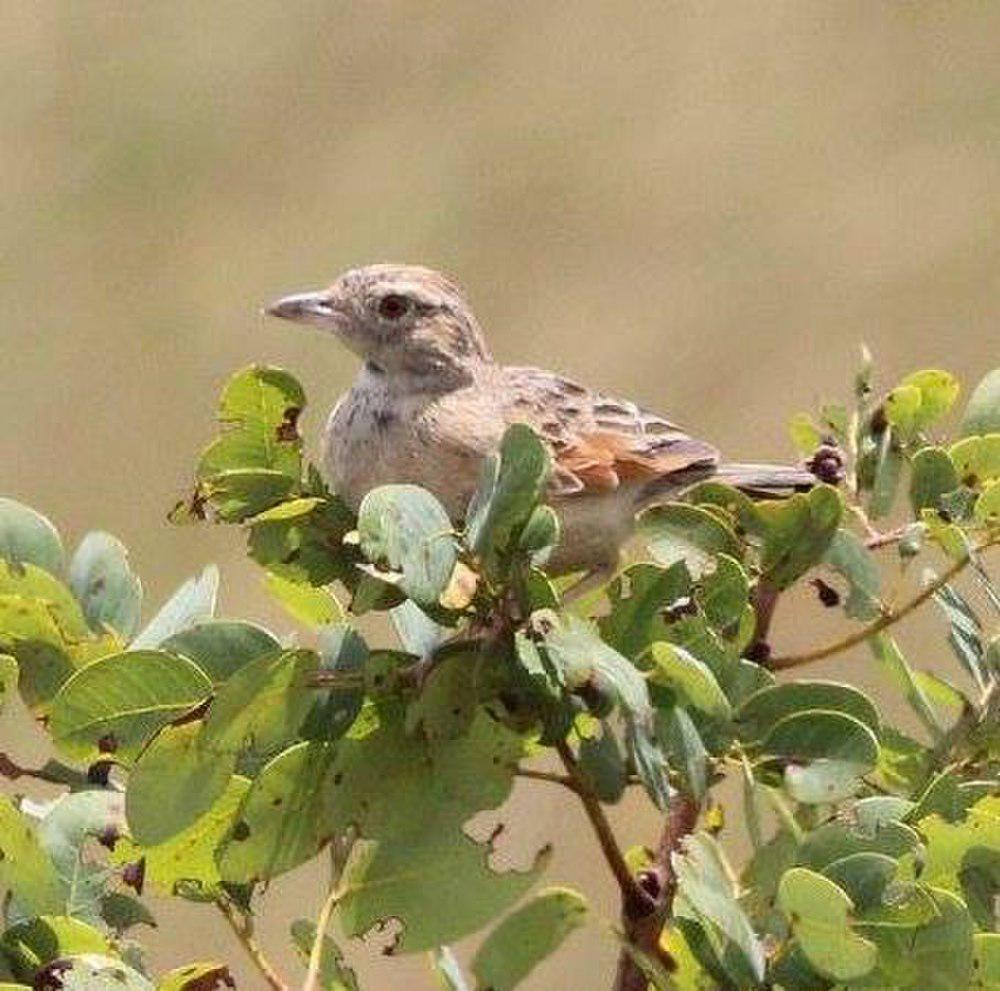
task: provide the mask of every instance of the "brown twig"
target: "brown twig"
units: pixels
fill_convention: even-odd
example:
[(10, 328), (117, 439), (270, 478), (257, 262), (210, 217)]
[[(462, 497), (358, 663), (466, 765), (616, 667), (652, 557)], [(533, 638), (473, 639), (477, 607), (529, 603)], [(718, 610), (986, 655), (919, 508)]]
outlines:
[(652, 899), (652, 908), (648, 903), (640, 907), (640, 911), (630, 913), (628, 905), (623, 904), (622, 920), (628, 945), (619, 956), (614, 991), (646, 991), (650, 980), (630, 949), (635, 948), (637, 956), (668, 963), (660, 946), (660, 939), (665, 924), (670, 919), (677, 890), (677, 878), (673, 864), (673, 855), (680, 847), (682, 839), (693, 831), (697, 823), (699, 805), (692, 796), (677, 791), (673, 796), (652, 865), (640, 874), (640, 883), (646, 895)]
[(1000, 535), (993, 535), (956, 561), (938, 577), (926, 586), (914, 597), (898, 609), (891, 609), (874, 621), (851, 634), (831, 643), (802, 653), (773, 657), (769, 659), (768, 667), (774, 670), (788, 669), (834, 656), (855, 646), (899, 622), (913, 612), (959, 574), (969, 565), (975, 555), (1000, 542)]
[(864, 543), (865, 547), (870, 550), (877, 549), (895, 544), (901, 541), (906, 534), (908, 527), (900, 527), (893, 530), (884, 532), (876, 531), (869, 533)]
[(578, 795), (596, 834), (603, 854), (620, 888), (623, 904), (630, 899), (642, 900), (647, 898), (628, 868), (600, 802), (587, 781), (580, 772), (573, 754), (565, 740), (558, 742), (555, 747), (567, 771), (567, 775), (572, 784), (573, 789)]
[(513, 772), (515, 776), (533, 780), (541, 781), (558, 784), (576, 793), (578, 790), (574, 781), (569, 775), (563, 775), (527, 768), (519, 767), (515, 767)]
[(279, 975), (254, 938), (252, 921), (249, 916), (239, 911), (227, 897), (221, 895), (215, 903), (245, 951), (272, 991), (290, 991), (288, 986)]
[(769, 653), (768, 636), (780, 593), (778, 588), (762, 577), (757, 583), (753, 592), (752, 603), (756, 618), (756, 623), (752, 642), (749, 649), (750, 657), (760, 657), (766, 664), (766, 659)]
[(22, 777), (28, 777), (48, 783), (60, 785), (81, 786), (88, 783), (88, 778), (85, 773), (52, 760), (41, 767), (33, 768), (21, 766), (5, 752), (0, 752), (0, 776), (9, 780), (16, 780)]

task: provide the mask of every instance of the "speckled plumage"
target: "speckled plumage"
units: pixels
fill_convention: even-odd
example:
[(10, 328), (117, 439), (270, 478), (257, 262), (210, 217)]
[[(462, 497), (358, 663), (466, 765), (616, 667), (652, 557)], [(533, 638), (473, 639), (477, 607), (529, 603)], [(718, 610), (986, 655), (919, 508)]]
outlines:
[[(493, 362), (478, 324), (459, 287), (438, 272), (411, 266), (377, 265), (345, 272), (327, 290), (282, 298), (269, 309), (272, 314), (332, 331), (365, 361), (361, 373), (330, 414), (323, 442), (323, 467), (333, 488), (355, 509), (369, 489), (391, 482), (417, 483), (434, 492), (454, 519), (462, 519), (478, 480), (483, 459), (496, 449), (506, 428), (517, 421), (530, 424), (549, 445), (555, 463), (548, 495), (562, 522), (562, 541), (549, 567), (557, 571), (589, 570), (613, 565), (632, 528), (636, 511), (720, 471), (718, 453), (711, 445), (691, 437), (673, 423), (630, 402), (592, 390), (559, 375), (535, 368), (502, 366)], [(738, 484), (744, 479), (756, 489), (787, 489), (810, 484), (812, 478), (803, 470), (746, 465), (725, 467), (726, 480)]]

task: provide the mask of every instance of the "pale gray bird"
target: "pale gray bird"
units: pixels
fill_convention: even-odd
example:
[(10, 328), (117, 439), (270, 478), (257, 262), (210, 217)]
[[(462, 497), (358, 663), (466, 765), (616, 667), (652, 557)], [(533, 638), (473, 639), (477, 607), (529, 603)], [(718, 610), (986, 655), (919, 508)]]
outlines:
[(752, 464), (720, 464), (716, 448), (683, 432), (676, 424), (629, 401), (595, 391), (555, 373), (529, 367), (500, 366), (493, 360), (479, 325), (461, 289), (447, 277), (424, 267), (378, 264), (346, 271), (326, 289), (283, 297), (267, 308), (269, 314), (332, 332), (364, 362), (352, 388), (338, 401), (329, 418), (323, 441), (322, 464), (330, 486), (356, 510), (368, 490), (386, 483), (414, 483), (434, 492), (453, 520), (461, 520), (478, 483), (483, 459), (496, 450), (506, 428), (517, 421), (531, 425), (550, 447), (554, 467), (547, 496), (563, 524), (560, 544), (547, 567), (553, 572), (606, 571), (617, 565), (620, 548), (632, 532), (637, 511), (669, 499), (698, 482), (714, 477), (758, 495), (784, 494), (816, 483), (806, 469)]

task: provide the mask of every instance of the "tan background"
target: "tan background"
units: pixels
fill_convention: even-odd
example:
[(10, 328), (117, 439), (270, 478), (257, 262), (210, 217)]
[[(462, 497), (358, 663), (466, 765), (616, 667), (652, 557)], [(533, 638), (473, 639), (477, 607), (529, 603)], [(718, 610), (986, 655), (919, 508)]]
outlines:
[[(308, 432), (353, 374), (353, 362), (329, 340), (258, 316), (258, 306), (281, 292), (322, 284), (345, 266), (377, 260), (417, 261), (449, 270), (467, 284), (500, 359), (549, 365), (665, 410), (738, 457), (788, 457), (786, 415), (846, 388), (860, 339), (870, 343), (889, 379), (917, 365), (944, 365), (969, 380), (999, 362), (1000, 4), (967, 2), (552, 3), (394, 2), (200, 2), (3, 0), (0, 72), (0, 341), (0, 489), (44, 510), (74, 539), (93, 525), (112, 529), (128, 543), (154, 603), (209, 559), (224, 568), (223, 611), (286, 625), (266, 603), (235, 531), (170, 528), (164, 514), (186, 485), (197, 450), (210, 434), (215, 393), (228, 372), (251, 361), (281, 362), (302, 377), (313, 399)], [(581, 884), (610, 913), (609, 880), (581, 816), (530, 784), (518, 790), (510, 831), (519, 850), (552, 837), (559, 852), (547, 878)], [(219, 954), (232, 961), (243, 988), (259, 987), (209, 908), (161, 910), (163, 929), (149, 940), (156, 967)], [(305, 870), (277, 885), (261, 923), (265, 946), (291, 975), (286, 922), (318, 906), (319, 874)], [(592, 931), (525, 986), (603, 988), (614, 949)], [(367, 988), (431, 987), (421, 961), (387, 962), (352, 949)], [(784, 645), (802, 641), (831, 620), (804, 598), (792, 632), (787, 605), (777, 630)], [(652, 840), (656, 821), (638, 804), (615, 811), (623, 842)], [(2, 744), (26, 759), (40, 751), (25, 722), (4, 717)], [(864, 654), (839, 661), (871, 685)]]

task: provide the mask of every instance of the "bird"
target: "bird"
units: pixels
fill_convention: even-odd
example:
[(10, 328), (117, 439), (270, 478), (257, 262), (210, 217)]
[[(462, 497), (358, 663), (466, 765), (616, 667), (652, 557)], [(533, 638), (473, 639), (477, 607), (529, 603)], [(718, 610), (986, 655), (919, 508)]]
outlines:
[(517, 422), (530, 425), (550, 451), (552, 468), (545, 497), (560, 518), (560, 540), (545, 568), (553, 575), (583, 573), (589, 582), (615, 573), (623, 546), (634, 533), (636, 515), (649, 506), (675, 499), (700, 481), (720, 480), (761, 498), (809, 489), (817, 480), (807, 468), (722, 462), (715, 446), (686, 432), (672, 421), (629, 400), (587, 387), (561, 374), (532, 367), (508, 366), (495, 361), (464, 290), (451, 278), (422, 266), (382, 263), (353, 268), (339, 275), (327, 288), (284, 296), (265, 308), (266, 314), (329, 332), (360, 359), (361, 367), (352, 385), (331, 410), (322, 439), (321, 469), (330, 487), (356, 512), (368, 491), (389, 483), (411, 483), (433, 492), (453, 521), (461, 521), (479, 484), (484, 460), (497, 451), (506, 429)]

